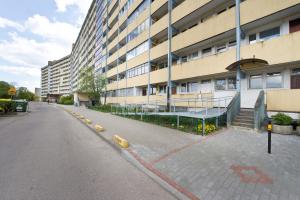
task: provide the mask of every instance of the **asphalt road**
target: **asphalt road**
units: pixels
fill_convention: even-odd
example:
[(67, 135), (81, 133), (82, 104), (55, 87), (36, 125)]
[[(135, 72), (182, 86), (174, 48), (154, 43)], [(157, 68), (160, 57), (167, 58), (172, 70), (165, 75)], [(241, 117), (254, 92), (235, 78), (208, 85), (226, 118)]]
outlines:
[(31, 112), (27, 115), (4, 118), (0, 116), (0, 199), (5, 200), (120, 200), (133, 199), (140, 200), (166, 200), (174, 198), (151, 179), (133, 166), (124, 159), (110, 146), (103, 141), (77, 120), (59, 108), (54, 106), (41, 103), (35, 103), (30, 105)]

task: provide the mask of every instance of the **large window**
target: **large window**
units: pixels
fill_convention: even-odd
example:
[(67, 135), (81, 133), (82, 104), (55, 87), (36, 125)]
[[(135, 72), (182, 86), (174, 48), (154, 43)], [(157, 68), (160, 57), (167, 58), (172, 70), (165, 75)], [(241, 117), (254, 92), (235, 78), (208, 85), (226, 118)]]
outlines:
[(166, 85), (162, 86), (159, 86), (159, 94), (166, 94)]
[(263, 31), (259, 33), (260, 40), (266, 40), (276, 37), (280, 36), (280, 27), (277, 27)]
[(249, 88), (252, 89), (260, 89), (264, 86), (263, 85), (262, 75), (251, 75), (249, 81)]
[(225, 90), (226, 88), (226, 80), (224, 79), (217, 79), (215, 82), (215, 90)]
[(126, 59), (129, 60), (141, 54), (149, 49), (149, 41), (147, 41), (145, 42), (133, 49), (127, 53)]
[(134, 39), (135, 38), (147, 29), (149, 28), (149, 19), (147, 19), (130, 33), (128, 34), (127, 38), (127, 42), (128, 42)]
[(266, 79), (267, 80), (266, 83), (266, 87), (269, 88), (281, 88), (282, 86), (282, 77), (281, 73), (268, 73)]
[(234, 77), (230, 78), (228, 78), (228, 89), (231, 90), (236, 89), (236, 78)]
[(145, 0), (140, 5), (128, 18), (127, 23), (128, 25), (132, 23), (147, 7), (148, 6), (148, 2), (149, 1)]
[(148, 63), (144, 63), (146, 64), (143, 64), (128, 70), (126, 73), (127, 78), (130, 78), (144, 74), (149, 72), (149, 67)]

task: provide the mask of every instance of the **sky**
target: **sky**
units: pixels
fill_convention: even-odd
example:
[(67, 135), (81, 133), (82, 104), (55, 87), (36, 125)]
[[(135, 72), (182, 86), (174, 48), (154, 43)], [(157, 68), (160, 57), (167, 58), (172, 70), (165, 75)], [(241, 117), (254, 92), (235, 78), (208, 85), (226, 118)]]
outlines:
[(71, 53), (72, 43), (74, 43), (78, 34), (92, 0), (0, 0), (0, 81), (4, 81), (15, 84), (18, 87), (26, 87), (33, 92), (35, 87), (40, 88), (40, 77), (41, 75), (40, 68), (47, 65), (48, 61), (59, 59)]

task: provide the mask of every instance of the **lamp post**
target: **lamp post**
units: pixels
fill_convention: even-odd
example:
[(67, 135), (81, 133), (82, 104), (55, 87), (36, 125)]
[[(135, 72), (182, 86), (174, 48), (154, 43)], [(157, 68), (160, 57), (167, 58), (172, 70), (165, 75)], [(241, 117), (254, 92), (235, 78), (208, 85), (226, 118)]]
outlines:
[[(236, 41), (237, 45), (236, 50), (236, 61), (240, 61), (240, 53), (241, 39), (241, 35), (240, 18), (240, 0), (235, 0), (236, 2)], [(237, 92), (241, 93), (241, 85), (240, 81), (241, 77), (240, 64), (238, 64), (237, 67), (236, 82)]]

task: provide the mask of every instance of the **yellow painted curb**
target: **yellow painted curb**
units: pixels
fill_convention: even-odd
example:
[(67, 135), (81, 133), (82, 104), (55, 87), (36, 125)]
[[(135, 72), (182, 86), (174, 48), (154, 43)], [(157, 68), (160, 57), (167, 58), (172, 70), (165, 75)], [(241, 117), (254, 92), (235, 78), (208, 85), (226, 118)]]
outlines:
[(85, 117), (81, 115), (79, 117), (80, 119), (84, 119)]
[(113, 141), (121, 147), (124, 148), (128, 148), (129, 146), (129, 145), (128, 141), (124, 139), (117, 135), (114, 135), (113, 137)]
[(87, 124), (92, 124), (92, 121), (88, 119), (86, 119), (83, 121)]
[(105, 130), (104, 129), (101, 125), (96, 124), (94, 127), (97, 132), (101, 132)]

